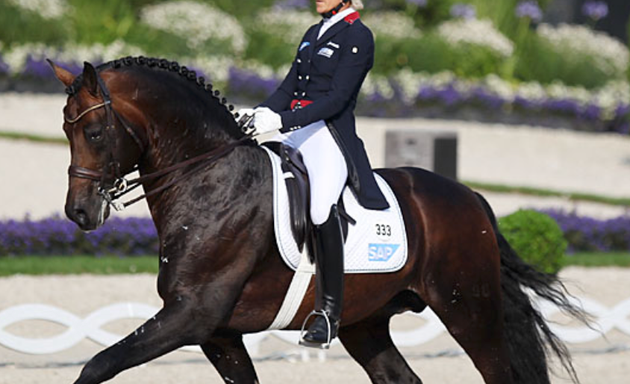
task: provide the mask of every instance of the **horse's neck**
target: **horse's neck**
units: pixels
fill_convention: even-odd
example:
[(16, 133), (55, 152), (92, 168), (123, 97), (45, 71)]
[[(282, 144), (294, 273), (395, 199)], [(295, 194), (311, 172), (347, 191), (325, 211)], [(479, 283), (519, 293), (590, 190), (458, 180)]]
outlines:
[[(244, 205), (252, 206), (264, 202), (259, 194), (269, 194), (272, 178), (270, 163), (265, 160), (266, 153), (260, 147), (244, 145), (237, 147), (227, 155), (199, 170), (193, 170), (190, 175), (156, 196), (151, 196), (147, 200), (158, 231), (161, 236), (167, 236), (171, 232), (173, 223), (183, 226), (188, 226), (184, 221), (192, 223), (204, 217), (206, 221), (220, 223), (223, 218), (231, 215), (237, 211), (242, 211)], [(182, 173), (176, 172), (172, 177), (177, 177)]]
[[(177, 118), (165, 118), (161, 120), (167, 123), (159, 122), (153, 125), (150, 131), (151, 140), (140, 167), (147, 172), (152, 172), (167, 168), (204, 153), (210, 152), (216, 149), (227, 145), (235, 140), (230, 135), (225, 132), (208, 132), (208, 134), (198, 131), (198, 128), (190, 128), (196, 125), (200, 125), (204, 127), (211, 127), (213, 123), (204, 121), (193, 123), (173, 123), (169, 127), (169, 122), (177, 122)], [(162, 127), (156, 124), (164, 124)]]

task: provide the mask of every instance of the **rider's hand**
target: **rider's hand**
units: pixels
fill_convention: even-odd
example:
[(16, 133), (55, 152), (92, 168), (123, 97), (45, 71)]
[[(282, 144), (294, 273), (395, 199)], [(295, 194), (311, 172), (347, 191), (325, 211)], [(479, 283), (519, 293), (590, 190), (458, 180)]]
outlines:
[(282, 123), (280, 115), (274, 112), (270, 109), (265, 107), (261, 107), (256, 109), (253, 123), (256, 134), (262, 134), (271, 132), (282, 128)]
[(238, 116), (238, 120), (240, 121), (245, 118), (250, 117), (255, 115), (256, 109), (254, 108), (243, 108), (237, 111)]

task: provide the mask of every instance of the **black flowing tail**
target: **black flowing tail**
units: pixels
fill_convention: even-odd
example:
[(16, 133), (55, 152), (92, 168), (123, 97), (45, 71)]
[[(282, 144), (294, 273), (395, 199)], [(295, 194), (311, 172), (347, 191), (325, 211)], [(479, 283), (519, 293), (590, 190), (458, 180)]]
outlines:
[(538, 297), (551, 302), (569, 315), (588, 325), (588, 317), (583, 310), (570, 302), (568, 292), (557, 276), (541, 272), (522, 260), (499, 231), (494, 213), (485, 199), (477, 193), (492, 223), (496, 234), (501, 256), (501, 281), (505, 326), (504, 332), (508, 345), (512, 369), (515, 382), (525, 384), (549, 384), (548, 356), (552, 354), (556, 356), (575, 384), (580, 382), (573, 367), (569, 351), (562, 341), (552, 332), (540, 311), (534, 307), (531, 296), (526, 292), (530, 290)]

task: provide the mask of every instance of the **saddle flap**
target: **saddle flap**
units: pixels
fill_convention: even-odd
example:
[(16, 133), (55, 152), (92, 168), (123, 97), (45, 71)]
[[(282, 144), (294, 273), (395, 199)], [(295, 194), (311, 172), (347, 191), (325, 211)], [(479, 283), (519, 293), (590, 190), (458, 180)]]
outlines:
[[(397, 271), (404, 266), (408, 254), (406, 233), (401, 210), (395, 195), (385, 180), (375, 173), (376, 180), (391, 207), (385, 210), (372, 210), (366, 209), (360, 205), (350, 188), (346, 188), (342, 195), (344, 209), (350, 217), (357, 219), (355, 224), (349, 226), (345, 244), (344, 270), (348, 273), (385, 273)], [(269, 155), (274, 175), (274, 230), (276, 238), (276, 242), (281, 257), (288, 267), (295, 270), (301, 265), (300, 260), (312, 254), (306, 249), (299, 250), (290, 224), (291, 220), (287, 185), (284, 181), (280, 157), (264, 146)]]
[(307, 240), (310, 229), (309, 211), (310, 207), (310, 192), (308, 174), (306, 167), (303, 162), (300, 152), (294, 148), (279, 142), (267, 142), (262, 144), (271, 150), (279, 156), (281, 160), (281, 167), (288, 194), (291, 223), (291, 229), (296, 242), (301, 253)]

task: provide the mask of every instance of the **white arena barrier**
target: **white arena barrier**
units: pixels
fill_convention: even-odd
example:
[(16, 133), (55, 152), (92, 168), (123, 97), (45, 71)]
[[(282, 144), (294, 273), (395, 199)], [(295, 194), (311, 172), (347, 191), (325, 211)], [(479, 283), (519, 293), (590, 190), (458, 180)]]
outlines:
[[(154, 316), (160, 308), (138, 303), (118, 303), (101, 308), (82, 318), (62, 309), (43, 304), (27, 304), (15, 306), (0, 311), (0, 345), (19, 352), (39, 355), (56, 353), (70, 348), (86, 338), (104, 346), (110, 346), (119, 341), (124, 335), (119, 335), (102, 330), (102, 326), (110, 322), (123, 319), (139, 319), (146, 320)], [(588, 342), (601, 338), (614, 329), (622, 332), (630, 336), (630, 298), (619, 303), (613, 307), (609, 308), (591, 299), (583, 298), (573, 302), (582, 306), (593, 318), (593, 329), (583, 326), (568, 326), (551, 322), (550, 327), (565, 342), (575, 344)], [(439, 319), (428, 307), (422, 314), (412, 314), (423, 319), (421, 326), (415, 329), (404, 331), (392, 330), (392, 338), (398, 347), (413, 347), (431, 341), (446, 331)], [(14, 335), (4, 330), (9, 326), (26, 320), (43, 320), (63, 325), (69, 328), (65, 332), (50, 338), (29, 338)], [(268, 331), (244, 336), (244, 341), (250, 354), (256, 356), (260, 344), (269, 337), (276, 337), (297, 347), (298, 331)], [(558, 308), (547, 302), (539, 302), (538, 305), (546, 317), (551, 319), (560, 312)], [(202, 352), (199, 347), (184, 347), (184, 351)]]

